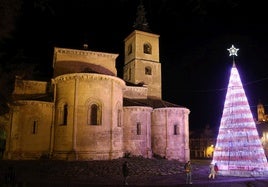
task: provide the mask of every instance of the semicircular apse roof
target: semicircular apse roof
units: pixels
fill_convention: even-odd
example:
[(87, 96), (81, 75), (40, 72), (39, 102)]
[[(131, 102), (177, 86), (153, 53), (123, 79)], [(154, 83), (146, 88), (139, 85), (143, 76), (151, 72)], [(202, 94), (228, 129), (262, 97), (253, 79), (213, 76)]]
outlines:
[(77, 61), (58, 61), (55, 65), (54, 70), (53, 77), (55, 77), (66, 74), (75, 73), (95, 73), (108, 75), (115, 76), (115, 75), (113, 72), (106, 68), (102, 66), (90, 63), (81, 62)]

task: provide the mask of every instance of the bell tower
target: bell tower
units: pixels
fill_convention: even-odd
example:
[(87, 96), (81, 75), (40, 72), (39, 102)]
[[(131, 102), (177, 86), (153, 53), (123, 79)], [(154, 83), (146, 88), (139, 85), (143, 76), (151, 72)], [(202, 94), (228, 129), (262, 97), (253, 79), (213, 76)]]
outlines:
[(133, 26), (134, 30), (130, 35), (125, 38), (124, 43), (124, 66), (123, 79), (127, 82), (134, 84), (139, 84), (148, 87), (148, 97), (160, 99), (162, 98), (161, 73), (161, 65), (159, 61), (159, 35), (154, 34), (150, 33), (149, 27), (145, 17), (145, 12), (144, 7), (141, 2), (137, 9), (137, 16), (136, 21)]

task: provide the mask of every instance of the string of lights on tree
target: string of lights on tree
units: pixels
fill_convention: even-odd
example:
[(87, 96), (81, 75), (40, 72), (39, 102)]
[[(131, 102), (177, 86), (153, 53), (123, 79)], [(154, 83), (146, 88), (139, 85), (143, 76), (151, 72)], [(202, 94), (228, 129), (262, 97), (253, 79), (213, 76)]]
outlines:
[(230, 75), (222, 116), (218, 135), (213, 157), (212, 163), (217, 163), (220, 170), (220, 174), (224, 175), (243, 176), (260, 176), (267, 174), (268, 168), (267, 159), (264, 152), (256, 127), (248, 102), (240, 77), (240, 76), (235, 64), (234, 56), (237, 56), (237, 51), (239, 50), (232, 45), (228, 50), (233, 59), (233, 64)]

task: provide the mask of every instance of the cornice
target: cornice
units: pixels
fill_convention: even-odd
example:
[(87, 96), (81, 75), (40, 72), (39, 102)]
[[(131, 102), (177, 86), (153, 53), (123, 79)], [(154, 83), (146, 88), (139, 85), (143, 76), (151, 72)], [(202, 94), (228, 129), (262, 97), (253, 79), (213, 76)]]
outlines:
[(52, 82), (54, 84), (60, 83), (65, 81), (77, 79), (78, 80), (112, 80), (116, 82), (122, 86), (122, 87), (125, 86), (125, 82), (121, 79), (117, 77), (108, 75), (101, 74), (87, 73), (71, 73), (73, 74), (69, 74), (61, 75), (53, 79)]
[(114, 59), (115, 59), (120, 55), (116, 54), (108, 53), (98, 52), (83, 50), (78, 50), (63, 48), (59, 48), (55, 47), (55, 52), (61, 54), (68, 54), (80, 56), (86, 56), (91, 55), (91, 56), (93, 55), (97, 57), (106, 57), (106, 58), (108, 57)]
[(129, 106), (127, 107), (123, 107), (124, 112), (125, 110), (140, 111), (145, 111), (150, 112), (154, 109), (152, 107), (138, 106)]

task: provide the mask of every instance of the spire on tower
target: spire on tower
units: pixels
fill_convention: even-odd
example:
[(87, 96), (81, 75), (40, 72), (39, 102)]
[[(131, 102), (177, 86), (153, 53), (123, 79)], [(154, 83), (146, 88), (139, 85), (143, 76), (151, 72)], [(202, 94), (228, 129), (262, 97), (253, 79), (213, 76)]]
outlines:
[(143, 5), (142, 0), (141, 0), (139, 6), (137, 7), (136, 20), (134, 23), (133, 27), (138, 30), (145, 31), (147, 32), (151, 30), (150, 29), (147, 21), (145, 16), (146, 14), (145, 9)]

